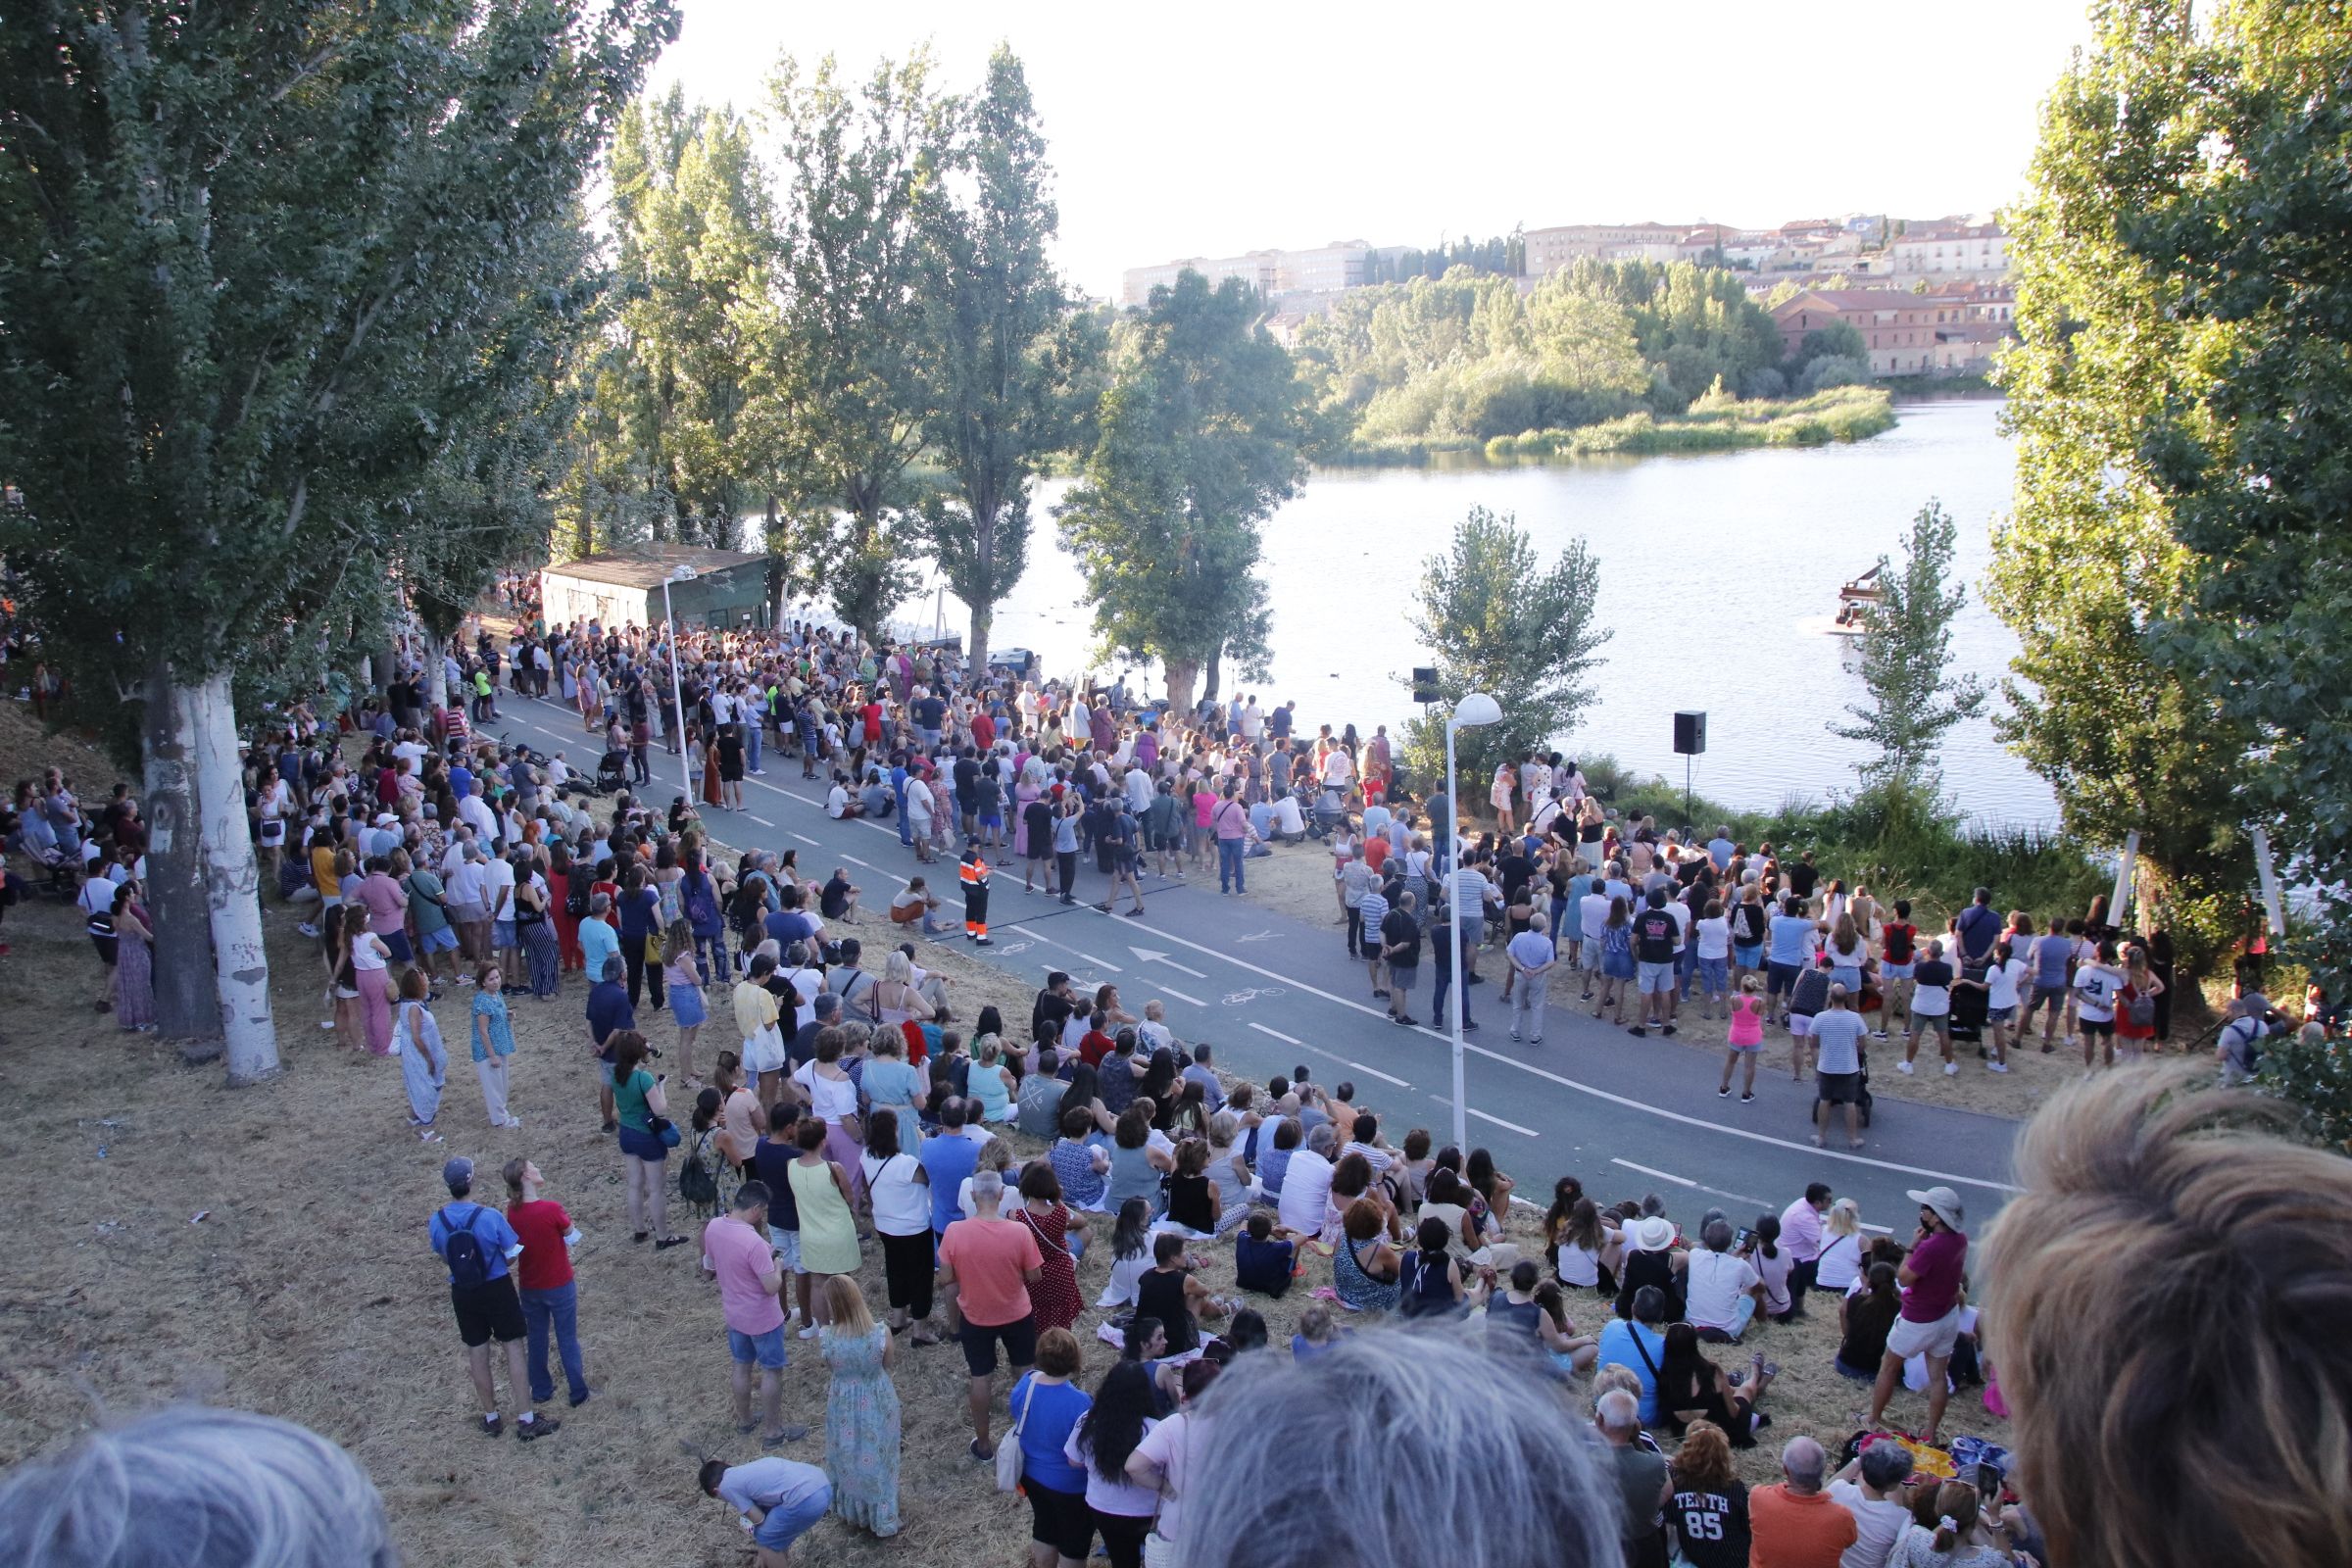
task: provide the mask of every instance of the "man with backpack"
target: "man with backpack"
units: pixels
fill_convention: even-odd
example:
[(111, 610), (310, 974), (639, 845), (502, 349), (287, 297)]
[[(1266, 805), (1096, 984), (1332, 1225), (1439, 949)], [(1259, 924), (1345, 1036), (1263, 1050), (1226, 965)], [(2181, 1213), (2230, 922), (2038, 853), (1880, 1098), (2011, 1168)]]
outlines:
[(452, 1301), (472, 1383), (484, 1411), (480, 1431), (493, 1439), (502, 1435), (505, 1427), (498, 1407), (491, 1341), (505, 1347), (511, 1392), (517, 1406), (517, 1439), (528, 1444), (559, 1429), (558, 1419), (538, 1417), (530, 1405), (525, 1349), (527, 1328), (510, 1270), (523, 1246), (503, 1213), (469, 1200), (474, 1168), (472, 1160), (459, 1155), (446, 1162), (442, 1175), (452, 1200), (435, 1211), (428, 1225), (429, 1244), (448, 1268)]

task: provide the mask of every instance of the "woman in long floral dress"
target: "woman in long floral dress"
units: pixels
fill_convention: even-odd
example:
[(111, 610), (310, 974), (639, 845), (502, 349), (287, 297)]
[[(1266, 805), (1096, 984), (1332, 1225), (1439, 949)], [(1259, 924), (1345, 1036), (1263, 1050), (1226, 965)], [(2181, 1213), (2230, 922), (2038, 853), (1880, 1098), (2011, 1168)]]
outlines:
[(888, 1327), (874, 1322), (854, 1277), (834, 1275), (823, 1282), (829, 1323), (819, 1333), (819, 1347), (832, 1372), (826, 1404), (824, 1468), (832, 1488), (833, 1511), (849, 1523), (885, 1538), (897, 1534), (901, 1526), (898, 1497), (901, 1439), (901, 1402), (888, 1372), (895, 1346)]

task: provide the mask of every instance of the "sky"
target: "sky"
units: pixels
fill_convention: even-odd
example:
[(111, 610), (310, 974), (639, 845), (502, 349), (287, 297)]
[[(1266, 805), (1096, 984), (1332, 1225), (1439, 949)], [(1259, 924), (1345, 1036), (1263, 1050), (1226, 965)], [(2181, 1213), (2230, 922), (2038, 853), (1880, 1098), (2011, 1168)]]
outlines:
[(780, 54), (811, 62), (828, 53), (858, 73), (927, 42), (950, 89), (977, 86), (992, 46), (1005, 40), (1023, 62), (1056, 171), (1060, 268), (1087, 294), (1115, 298), (1125, 267), (1348, 240), (1421, 246), (1558, 223), (1702, 220), (1749, 227), (1860, 211), (1915, 218), (1991, 211), (2020, 193), (2043, 94), (2088, 32), (2082, 0), (1987, 0), (1953, 8), (1904, 0), (1837, 17), (1710, 0), (1676, 5), (1566, 0), (1500, 10), (1379, 4), (1229, 8), (908, 0), (819, 6), (788, 0), (685, 0), (683, 32), (657, 69), (655, 86), (682, 85), (690, 99), (757, 108)]

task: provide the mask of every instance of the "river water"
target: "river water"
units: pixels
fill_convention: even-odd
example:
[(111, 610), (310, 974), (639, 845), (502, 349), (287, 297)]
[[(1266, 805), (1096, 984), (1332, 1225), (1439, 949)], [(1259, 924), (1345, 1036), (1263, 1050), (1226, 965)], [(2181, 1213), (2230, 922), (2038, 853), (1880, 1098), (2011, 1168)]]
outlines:
[[(1903, 404), (1896, 429), (1861, 444), (1494, 467), (1319, 470), (1265, 527), (1262, 568), (1274, 610), (1272, 678), (1244, 685), (1267, 705), (1294, 698), (1307, 734), (1320, 722), (1395, 725), (1412, 711), (1407, 691), (1393, 678), (1426, 658), (1407, 621), (1424, 559), (1448, 547), (1451, 526), (1474, 505), (1513, 514), (1544, 557), (1581, 535), (1599, 561), (1598, 619), (1614, 631), (1595, 678), (1597, 700), (1561, 743), (1566, 750), (1613, 753), (1623, 763), (1681, 782), (1682, 759), (1672, 752), (1672, 712), (1685, 708), (1708, 712), (1708, 749), (1691, 771), (1697, 791), (1744, 809), (1852, 787), (1864, 750), (1825, 729), (1863, 690), (1832, 626), (1838, 585), (1895, 549), (1911, 515), (1936, 498), (1958, 522), (1957, 564), (1971, 597), (1953, 631), (1955, 664), (1997, 682), (2016, 643), (1983, 605), (1977, 585), (1989, 557), (1989, 527), (2008, 506), (2014, 456), (1997, 429), (1998, 402), (1980, 398)], [(1042, 484), (1030, 566), (996, 617), (993, 644), (1036, 650), (1054, 673), (1084, 668), (1091, 640), (1078, 570), (1054, 540), (1049, 510), (1068, 486)], [(1986, 718), (1956, 726), (1943, 747), (1945, 787), (1966, 813), (1992, 824), (2049, 824), (2056, 814), (2048, 787), (1999, 745)], [(902, 623), (932, 624), (935, 587), (901, 609)], [(944, 614), (949, 630), (966, 630), (966, 612), (950, 593)]]

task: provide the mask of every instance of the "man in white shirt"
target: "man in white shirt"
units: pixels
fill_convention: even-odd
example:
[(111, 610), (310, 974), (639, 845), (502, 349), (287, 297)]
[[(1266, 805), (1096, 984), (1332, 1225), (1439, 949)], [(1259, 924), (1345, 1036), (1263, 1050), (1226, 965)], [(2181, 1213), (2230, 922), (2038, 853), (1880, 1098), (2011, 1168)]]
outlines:
[(1698, 1331), (1701, 1339), (1717, 1343), (1737, 1343), (1765, 1300), (1761, 1278), (1745, 1258), (1730, 1251), (1735, 1233), (1729, 1221), (1719, 1218), (1708, 1223), (1701, 1237), (1703, 1249), (1690, 1253), (1687, 1274), (1687, 1320)]
[(1579, 948), (1580, 966), (1584, 977), (1583, 999), (1590, 1000), (1592, 995), (1593, 977), (1601, 971), (1603, 942), (1613, 903), (1611, 896), (1596, 885), (1595, 890), (1585, 895), (1580, 902), (1577, 914), (1581, 922), (1583, 938)]
[(1285, 1172), (1279, 1202), (1277, 1224), (1283, 1229), (1309, 1240), (1321, 1236), (1335, 1168), (1329, 1154), (1334, 1145), (1333, 1130), (1328, 1123), (1316, 1126), (1307, 1137), (1306, 1145), (1294, 1152)]
[(458, 815), (463, 822), (472, 827), (477, 841), (484, 846), (490, 845), (498, 836), (497, 821), (481, 791), (481, 785), (477, 779), (473, 790), (458, 805)]
[(487, 917), (484, 907), (484, 885), (482, 861), (478, 849), (468, 840), (452, 845), (451, 853), (458, 864), (444, 874), (444, 895), (449, 916), (458, 928), (464, 956), (477, 963), (487, 958)]
[(513, 865), (503, 858), (494, 857), (487, 859), (482, 866), (482, 900), (491, 922), (492, 944), (498, 961), (508, 976), (522, 974), (522, 960), (515, 924), (515, 874)]
[(1900, 1494), (1912, 1468), (1911, 1453), (1900, 1444), (1889, 1442), (1874, 1445), (1831, 1481), (1827, 1494), (1853, 1516), (1858, 1532), (1857, 1540), (1839, 1557), (1839, 1568), (1882, 1568), (1912, 1516)]

